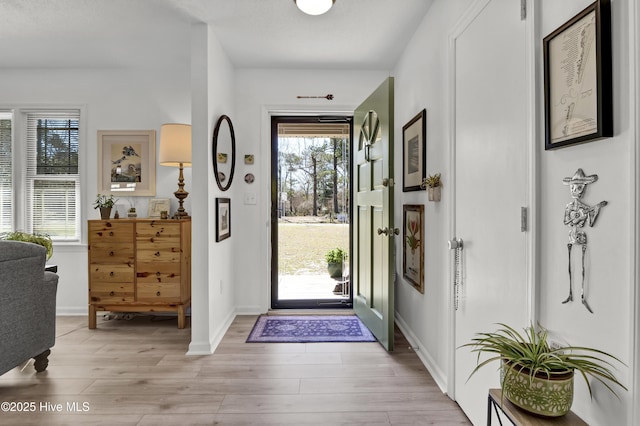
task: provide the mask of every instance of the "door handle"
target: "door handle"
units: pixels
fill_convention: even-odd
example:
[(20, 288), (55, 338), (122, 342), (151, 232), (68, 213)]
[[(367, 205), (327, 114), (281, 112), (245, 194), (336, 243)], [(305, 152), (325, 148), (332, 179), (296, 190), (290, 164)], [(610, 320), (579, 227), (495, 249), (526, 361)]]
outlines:
[(448, 241), (448, 249), (453, 250), (458, 249), (460, 250), (464, 248), (463, 240), (459, 238), (455, 238), (453, 239)]

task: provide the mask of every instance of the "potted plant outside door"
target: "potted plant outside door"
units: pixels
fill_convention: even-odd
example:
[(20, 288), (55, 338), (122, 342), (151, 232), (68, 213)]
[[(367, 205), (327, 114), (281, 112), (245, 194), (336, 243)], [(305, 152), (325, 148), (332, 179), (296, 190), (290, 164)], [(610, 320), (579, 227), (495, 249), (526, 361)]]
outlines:
[(347, 253), (343, 249), (339, 248), (329, 250), (325, 255), (325, 258), (327, 262), (327, 268), (331, 278), (341, 278), (343, 275), (344, 266), (344, 262), (347, 258)]

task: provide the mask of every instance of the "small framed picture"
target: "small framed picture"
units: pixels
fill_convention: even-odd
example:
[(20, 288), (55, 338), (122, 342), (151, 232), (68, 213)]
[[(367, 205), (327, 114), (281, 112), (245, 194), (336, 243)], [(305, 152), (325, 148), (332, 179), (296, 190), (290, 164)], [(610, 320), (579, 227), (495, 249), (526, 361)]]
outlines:
[(231, 228), (230, 203), (230, 198), (216, 198), (216, 242), (219, 242), (230, 237), (231, 232)]
[(403, 192), (423, 190), (421, 186), (426, 174), (426, 109), (424, 109), (419, 113), (403, 127)]
[(150, 199), (148, 206), (148, 218), (161, 218), (163, 211), (169, 213), (170, 209), (170, 200), (167, 198), (159, 198), (155, 199)]
[(224, 153), (218, 153), (217, 156), (217, 162), (220, 163), (226, 163), (228, 158), (228, 154)]
[(254, 163), (254, 155), (252, 154), (246, 154), (248, 155), (244, 155), (244, 163), (247, 165), (253, 165)]
[(424, 293), (424, 205), (403, 205), (403, 239), (404, 243), (403, 256), (403, 276), (417, 291)]

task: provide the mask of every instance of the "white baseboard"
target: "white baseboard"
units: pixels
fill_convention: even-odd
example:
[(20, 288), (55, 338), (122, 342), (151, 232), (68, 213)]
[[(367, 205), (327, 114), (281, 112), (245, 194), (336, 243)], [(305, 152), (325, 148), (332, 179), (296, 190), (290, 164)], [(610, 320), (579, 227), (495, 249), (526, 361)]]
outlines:
[(191, 342), (188, 351), (186, 355), (190, 356), (201, 355), (211, 355), (217, 348), (235, 318), (237, 314), (236, 311), (232, 310), (220, 326), (219, 326), (214, 330), (210, 341), (206, 342)]
[(446, 394), (447, 392), (447, 383), (448, 383), (446, 374), (438, 367), (432, 357), (426, 349), (426, 346), (420, 342), (420, 341), (408, 325), (400, 315), (396, 314), (395, 319), (397, 326), (402, 332), (421, 361), (427, 369), (442, 392)]
[(237, 315), (260, 315), (266, 313), (263, 308), (257, 305), (253, 306), (251, 305), (247, 305), (249, 306), (236, 306), (235, 313)]
[(64, 307), (56, 306), (56, 316), (88, 316), (88, 307)]

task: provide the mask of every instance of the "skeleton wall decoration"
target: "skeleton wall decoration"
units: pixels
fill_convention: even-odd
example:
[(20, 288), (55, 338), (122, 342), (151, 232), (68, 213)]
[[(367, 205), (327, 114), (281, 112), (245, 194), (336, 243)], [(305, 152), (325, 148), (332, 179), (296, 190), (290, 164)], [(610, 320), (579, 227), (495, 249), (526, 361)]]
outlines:
[(594, 206), (589, 206), (581, 201), (587, 185), (597, 181), (598, 175), (592, 175), (586, 176), (580, 167), (573, 176), (564, 178), (563, 183), (569, 186), (570, 191), (573, 201), (566, 205), (564, 217), (564, 225), (570, 227), (568, 249), (569, 295), (562, 303), (567, 303), (573, 300), (572, 283), (572, 272), (571, 253), (574, 245), (580, 246), (582, 251), (581, 264), (582, 268), (581, 301), (588, 311), (594, 313), (587, 302), (584, 292), (585, 278), (585, 255), (587, 248), (587, 236), (584, 230), (585, 224), (593, 227), (597, 219), (601, 208), (607, 205), (608, 201), (602, 201)]

